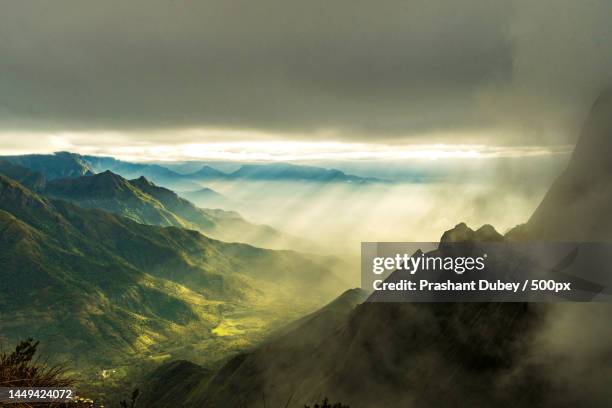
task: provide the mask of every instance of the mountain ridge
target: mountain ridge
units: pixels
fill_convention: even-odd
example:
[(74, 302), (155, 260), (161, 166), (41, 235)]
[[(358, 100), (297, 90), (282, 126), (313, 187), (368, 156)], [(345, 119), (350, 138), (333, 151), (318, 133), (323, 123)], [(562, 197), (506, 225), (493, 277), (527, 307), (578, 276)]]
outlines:
[(237, 180), (272, 181), (295, 181), (318, 182), (339, 182), (360, 183), (381, 182), (382, 180), (374, 178), (365, 178), (348, 174), (336, 169), (329, 169), (320, 167), (294, 164), (288, 163), (267, 163), (263, 164), (243, 164), (236, 170), (230, 173), (222, 172), (207, 165), (197, 172), (185, 175), (186, 178), (201, 179)]
[[(364, 177), (348, 174), (340, 170), (307, 165), (301, 165), (289, 163), (277, 163), (243, 164), (237, 170), (227, 173), (205, 164), (197, 171), (186, 174), (178, 173), (162, 165), (151, 163), (136, 163), (119, 160), (112, 157), (102, 156), (81, 155), (68, 152), (57, 152), (52, 155), (3, 156), (5, 159), (35, 170), (42, 169), (48, 172), (47, 179), (74, 177), (102, 172), (109, 170), (126, 178), (136, 178), (143, 176), (160, 184), (169, 183), (185, 183), (194, 190), (198, 189), (198, 184), (187, 184), (191, 180), (260, 180), (271, 181), (275, 180), (325, 182), (349, 182), (360, 183), (381, 182), (385, 180), (369, 177)], [(84, 168), (82, 172), (70, 171), (60, 172), (51, 165), (59, 166), (62, 160), (68, 160)], [(175, 184), (172, 189), (179, 190), (191, 190), (186, 188), (177, 188)], [(43, 166), (43, 162), (49, 162), (47, 166)]]
[(108, 170), (98, 174), (78, 178), (53, 180), (47, 183), (44, 194), (73, 202), (84, 207), (101, 209), (125, 216), (141, 223), (165, 226), (174, 226), (195, 229), (222, 240), (249, 243), (254, 245), (276, 249), (285, 249), (289, 248), (310, 250), (314, 247), (306, 242), (282, 233), (268, 226), (253, 224), (247, 221), (236, 212), (217, 209), (204, 209), (196, 206), (173, 191), (156, 185), (143, 176), (133, 180), (128, 180)]

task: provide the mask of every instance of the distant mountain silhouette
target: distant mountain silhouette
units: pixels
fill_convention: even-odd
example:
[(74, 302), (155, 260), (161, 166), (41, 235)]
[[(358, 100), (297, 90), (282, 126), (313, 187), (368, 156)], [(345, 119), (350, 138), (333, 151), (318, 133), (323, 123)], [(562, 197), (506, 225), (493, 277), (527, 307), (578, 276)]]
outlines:
[(187, 177), (191, 178), (200, 179), (210, 179), (208, 178), (217, 179), (221, 179), (229, 177), (229, 174), (225, 173), (210, 166), (204, 165), (201, 169), (193, 173), (188, 174)]
[(349, 182), (362, 183), (376, 180), (373, 178), (368, 179), (346, 174), (340, 170), (332, 169), (326, 169), (318, 167), (280, 163), (273, 164), (251, 165), (241, 166), (238, 170), (231, 174), (231, 178), (261, 180), (294, 180), (324, 182)]
[(86, 162), (97, 172), (101, 172), (109, 170), (126, 177), (134, 176), (138, 177), (143, 176), (152, 178), (156, 177), (169, 178), (177, 178), (181, 175), (165, 167), (155, 164), (139, 163), (135, 163), (118, 160), (112, 157), (85, 155), (87, 156), (81, 156), (82, 160)]
[(212, 189), (206, 187), (194, 191), (184, 192), (180, 192), (179, 194), (189, 200), (201, 207), (210, 208), (227, 208), (229, 205), (231, 208), (231, 200), (219, 193)]
[[(252, 164), (245, 164), (232, 173), (226, 173), (206, 164), (198, 171), (188, 174), (180, 174), (159, 164), (135, 163), (119, 160), (111, 157), (84, 155), (65, 152), (59, 152), (51, 155), (0, 156), (0, 160), (4, 160), (42, 173), (46, 180), (77, 177), (110, 171), (128, 179), (134, 179), (144, 177), (157, 184), (181, 192), (196, 192), (202, 189), (202, 183), (209, 181), (292, 181), (322, 183), (350, 183), (359, 184), (384, 182), (379, 179), (361, 177), (344, 173), (340, 170), (286, 163)], [(223, 203), (217, 200), (216, 204)]]
[(28, 168), (32, 171), (41, 173), (47, 180), (51, 180), (61, 178), (80, 177), (86, 175), (90, 175), (94, 174), (94, 170), (80, 155), (67, 152), (58, 152), (51, 155), (37, 155), (39, 154), (16, 156), (0, 156), (0, 160), (8, 161), (14, 164)]
[(96, 156), (81, 156), (83, 160), (87, 163), (98, 173), (103, 172), (108, 170), (120, 175), (125, 178), (130, 179), (135, 179), (140, 177), (144, 177), (158, 184), (172, 189), (176, 191), (192, 191), (200, 189), (200, 185), (185, 178), (184, 176), (158, 164), (136, 163), (118, 160), (112, 157)]
[(326, 183), (331, 182), (356, 183), (381, 182), (382, 181), (374, 178), (365, 178), (346, 174), (340, 170), (323, 168), (314, 166), (298, 165), (287, 163), (270, 163), (268, 164), (247, 164), (243, 165), (237, 170), (231, 173), (225, 173), (213, 168), (209, 166), (205, 166), (197, 172), (185, 175), (184, 177), (196, 180), (239, 180), (262, 181), (294, 181)]

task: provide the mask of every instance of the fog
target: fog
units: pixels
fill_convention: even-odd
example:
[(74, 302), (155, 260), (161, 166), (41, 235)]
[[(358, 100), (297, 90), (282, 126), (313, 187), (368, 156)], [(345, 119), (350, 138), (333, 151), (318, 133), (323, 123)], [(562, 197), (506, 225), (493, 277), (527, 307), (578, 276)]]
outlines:
[[(339, 168), (363, 176), (378, 176), (387, 181), (360, 184), (272, 181), (218, 181), (201, 183), (224, 195), (224, 208), (236, 210), (250, 221), (267, 224), (289, 234), (313, 242), (320, 252), (348, 258), (359, 255), (361, 241), (438, 241), (443, 232), (463, 221), (474, 228), (489, 223), (502, 233), (527, 220), (568, 158), (562, 155), (548, 157), (474, 161), (403, 163), (388, 164), (383, 162), (357, 163), (325, 163), (329, 167)], [(196, 202), (201, 206), (207, 206), (206, 199)]]

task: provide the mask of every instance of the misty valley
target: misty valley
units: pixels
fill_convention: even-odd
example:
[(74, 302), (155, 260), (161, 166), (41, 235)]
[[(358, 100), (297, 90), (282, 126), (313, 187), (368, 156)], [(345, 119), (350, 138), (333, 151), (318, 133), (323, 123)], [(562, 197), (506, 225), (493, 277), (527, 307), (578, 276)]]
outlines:
[(0, 0), (0, 408), (612, 408), (612, 0), (294, 0)]
[[(594, 401), (606, 401), (610, 391), (604, 385), (611, 375), (607, 331), (609, 315), (604, 305), (516, 303), (368, 303), (369, 293), (358, 288), (361, 241), (504, 242), (539, 240), (609, 240), (612, 236), (609, 213), (612, 98), (604, 92), (592, 107), (571, 157), (564, 156), (496, 161), (484, 158), (479, 164), (451, 163), (446, 171), (427, 175), (428, 161), (415, 179), (410, 169), (399, 166), (395, 177), (360, 162), (358, 175), (348, 171), (352, 165), (346, 162), (329, 163), (324, 167), (298, 163), (136, 162), (68, 152), (0, 156), (0, 336), (3, 361), (21, 361), (28, 368), (36, 352), (48, 363), (64, 367), (53, 375), (69, 377), (87, 406), (125, 406), (130, 397), (142, 407), (181, 407), (305, 406), (329, 399), (355, 407), (402, 406), (440, 406), (460, 399), (477, 407), (494, 400), (498, 406), (575, 404), (584, 397), (584, 383), (591, 382)], [(484, 262), (482, 257), (448, 267), (459, 274)], [(559, 374), (581, 369), (584, 375), (571, 386)], [(456, 282), (421, 282), (421, 286), (443, 291)], [(559, 177), (519, 160), (541, 161), (542, 168), (559, 169)], [(379, 268), (393, 270), (395, 259), (380, 259)], [(577, 359), (572, 340), (587, 343)], [(487, 290), (518, 289), (500, 281)], [(394, 290), (406, 290), (399, 283), (377, 282)]]

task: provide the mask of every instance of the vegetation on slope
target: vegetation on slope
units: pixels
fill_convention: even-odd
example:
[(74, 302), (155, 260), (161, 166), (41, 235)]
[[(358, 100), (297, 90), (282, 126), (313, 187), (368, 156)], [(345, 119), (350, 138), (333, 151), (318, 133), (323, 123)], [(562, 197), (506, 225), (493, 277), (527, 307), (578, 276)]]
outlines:
[[(264, 326), (276, 319), (283, 319), (278, 303), (295, 299), (296, 292), (308, 284), (320, 289), (321, 297), (331, 296), (336, 279), (325, 268), (294, 252), (264, 250), (241, 244), (227, 244), (206, 237), (197, 232), (174, 227), (164, 228), (146, 225), (103, 211), (84, 209), (64, 201), (44, 198), (12, 180), (0, 175), (0, 307), (3, 312), (0, 321), (0, 334), (11, 342), (28, 335), (46, 340), (45, 345), (57, 358), (72, 358), (78, 366), (93, 364), (97, 366), (114, 365), (135, 356), (153, 356), (197, 344), (201, 347), (212, 347), (222, 340), (213, 330), (228, 318), (248, 319), (249, 313), (260, 314)], [(285, 318), (294, 316), (286, 309)], [(298, 302), (294, 314), (301, 309)], [(231, 342), (235, 337), (223, 341)]]

